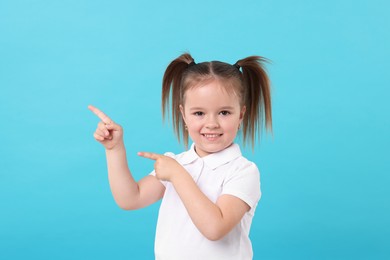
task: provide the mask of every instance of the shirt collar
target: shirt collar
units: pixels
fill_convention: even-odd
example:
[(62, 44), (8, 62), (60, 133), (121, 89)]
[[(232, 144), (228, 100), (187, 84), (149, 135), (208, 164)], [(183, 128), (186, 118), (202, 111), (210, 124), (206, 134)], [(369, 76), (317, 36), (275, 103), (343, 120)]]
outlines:
[(206, 165), (212, 169), (215, 169), (222, 165), (227, 163), (241, 156), (242, 155), (240, 149), (238, 145), (233, 143), (233, 144), (228, 147), (225, 149), (219, 152), (213, 153), (202, 158), (199, 157), (195, 150), (195, 144), (192, 144), (190, 149), (185, 153), (181, 160), (183, 164), (189, 164), (198, 159), (199, 159), (203, 160)]

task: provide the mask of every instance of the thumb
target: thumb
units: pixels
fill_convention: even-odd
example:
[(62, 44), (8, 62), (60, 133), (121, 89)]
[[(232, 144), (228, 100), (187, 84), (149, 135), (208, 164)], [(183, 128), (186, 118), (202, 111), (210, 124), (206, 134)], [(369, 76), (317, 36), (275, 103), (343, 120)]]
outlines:
[(121, 126), (112, 122), (111, 123), (106, 125), (106, 128), (109, 130), (120, 131), (122, 129)]

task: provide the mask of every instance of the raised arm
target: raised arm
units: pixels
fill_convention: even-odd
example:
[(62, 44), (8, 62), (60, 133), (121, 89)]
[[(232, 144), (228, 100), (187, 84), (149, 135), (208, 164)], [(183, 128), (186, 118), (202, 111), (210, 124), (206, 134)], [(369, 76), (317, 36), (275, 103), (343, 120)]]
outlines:
[(123, 141), (123, 130), (121, 126), (117, 124), (110, 118), (96, 107), (88, 106), (88, 107), (101, 121), (99, 122), (93, 137), (105, 147), (108, 171), (108, 175), (111, 191), (116, 202), (121, 209), (131, 210), (141, 208), (149, 205), (155, 202), (161, 198), (165, 190), (164, 186), (156, 177), (148, 175), (142, 179), (137, 183), (133, 177), (128, 166), (125, 147)]

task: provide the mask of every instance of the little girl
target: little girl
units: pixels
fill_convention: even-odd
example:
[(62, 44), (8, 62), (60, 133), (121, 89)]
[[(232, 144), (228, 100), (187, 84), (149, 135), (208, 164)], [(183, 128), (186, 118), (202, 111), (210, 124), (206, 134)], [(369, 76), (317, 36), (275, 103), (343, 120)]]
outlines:
[(263, 125), (263, 120), (266, 129), (272, 130), (271, 104), (269, 79), (263, 67), (264, 58), (253, 56), (240, 60), (233, 65), (217, 61), (196, 63), (190, 55), (186, 53), (172, 61), (165, 71), (162, 89), (162, 105), (163, 117), (171, 109), (174, 128), (179, 141), (182, 140), (187, 148), (189, 136), (193, 143), (188, 151), (176, 155), (169, 153), (162, 155), (146, 152), (138, 152), (139, 156), (155, 160), (154, 171), (138, 182), (134, 180), (128, 167), (123, 139), (123, 129), (97, 108), (88, 106), (101, 120), (94, 134), (95, 139), (105, 147), (108, 167), (109, 184), (116, 202), (122, 209), (131, 210), (142, 208), (162, 199), (158, 219), (155, 242), (155, 259), (181, 260), (196, 259), (210, 260), (252, 259), (253, 255), (249, 234), (252, 218), (261, 195), (260, 188), (260, 175), (257, 166), (243, 157), (238, 146), (234, 141), (239, 129), (242, 129), (243, 141), (249, 141), (253, 148), (256, 135)]

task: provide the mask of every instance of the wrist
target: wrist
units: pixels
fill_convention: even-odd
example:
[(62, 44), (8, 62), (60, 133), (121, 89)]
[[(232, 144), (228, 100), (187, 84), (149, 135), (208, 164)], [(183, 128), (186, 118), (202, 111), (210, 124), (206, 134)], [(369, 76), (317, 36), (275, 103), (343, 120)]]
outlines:
[(112, 147), (108, 148), (106, 146), (106, 152), (109, 153), (113, 153), (125, 151), (125, 147), (123, 142), (121, 142), (117, 144)]
[(178, 184), (182, 183), (186, 181), (186, 178), (189, 178), (190, 176), (187, 171), (183, 168), (182, 169), (176, 172), (171, 176), (170, 181), (174, 186)]

